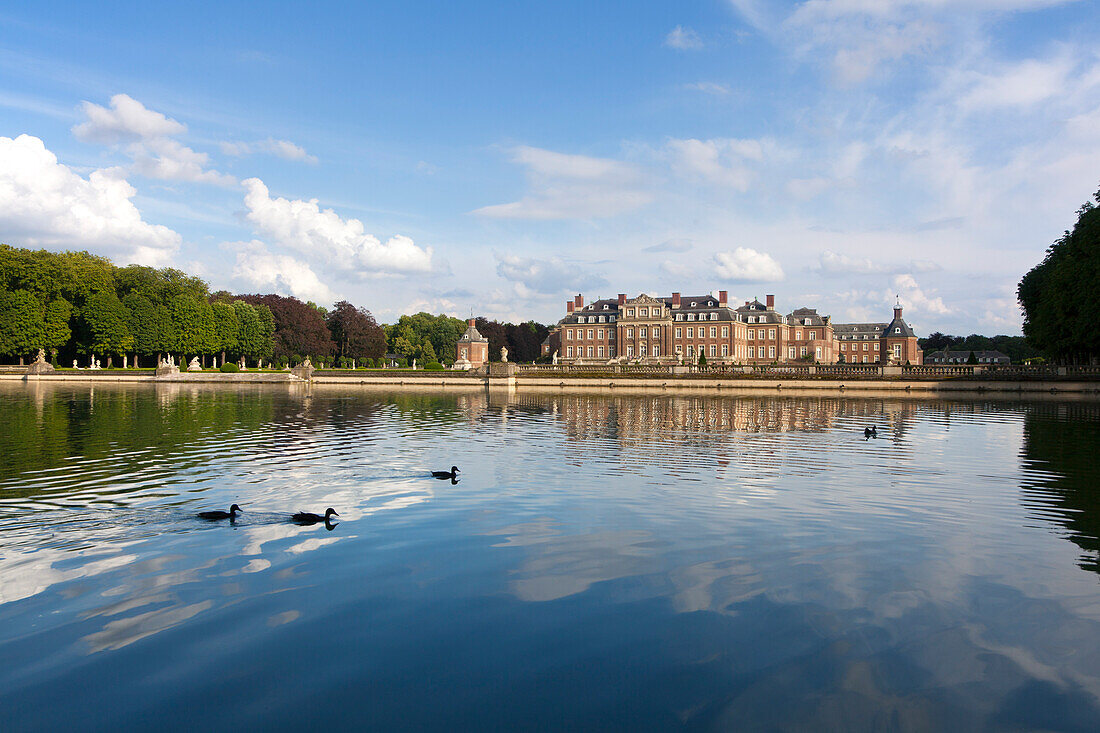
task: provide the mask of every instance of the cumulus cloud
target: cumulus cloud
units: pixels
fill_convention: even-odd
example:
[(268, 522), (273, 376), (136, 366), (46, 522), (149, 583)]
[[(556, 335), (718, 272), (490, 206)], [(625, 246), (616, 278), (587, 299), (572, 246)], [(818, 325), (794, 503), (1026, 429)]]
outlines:
[(699, 34), (692, 29), (677, 25), (673, 30), (668, 33), (664, 40), (664, 46), (680, 50), (689, 50), (698, 49), (703, 47), (703, 42)]
[(231, 185), (236, 182), (233, 177), (208, 169), (209, 156), (184, 145), (174, 138), (187, 132), (187, 126), (147, 107), (124, 93), (111, 96), (109, 108), (86, 101), (80, 105), (86, 119), (71, 129), (78, 140), (121, 148), (133, 161), (132, 170), (139, 175), (158, 179)]
[(753, 164), (762, 162), (768, 149), (772, 147), (771, 142), (758, 140), (726, 139), (699, 140), (695, 139), (672, 139), (667, 144), (671, 167), (675, 173), (685, 178), (721, 186), (729, 187), (742, 192), (748, 190), (754, 176)]
[(615, 160), (563, 153), (520, 145), (511, 151), (513, 162), (526, 167), (530, 193), (519, 201), (482, 207), (472, 213), (492, 217), (542, 220), (609, 217), (635, 209), (650, 202), (653, 196), (644, 190), (642, 173), (635, 165)]
[(958, 99), (958, 104), (963, 108), (972, 110), (1005, 107), (1028, 107), (1065, 94), (1069, 78), (1076, 65), (1067, 55), (1047, 60), (1029, 59), (1007, 65), (991, 73), (977, 74), (972, 87)]
[(292, 296), (322, 304), (333, 303), (338, 299), (331, 289), (317, 276), (308, 263), (290, 256), (272, 253), (261, 240), (224, 243), (223, 247), (237, 253), (233, 276), (254, 289)]
[(343, 219), (331, 209), (321, 209), (316, 199), (305, 201), (271, 197), (268, 189), (260, 179), (251, 178), (241, 182), (246, 191), (244, 201), (247, 211), (246, 217), (254, 226), (257, 232), (280, 246), (294, 250), (311, 258), (320, 258), (330, 267), (341, 272), (367, 275), (426, 272), (432, 268), (432, 248), (419, 248), (409, 237), (399, 235), (392, 237), (384, 243), (364, 231), (363, 223), (356, 218)]
[(940, 315), (950, 313), (951, 309), (944, 303), (941, 297), (933, 297), (923, 291), (911, 274), (900, 274), (893, 279), (893, 284), (903, 302), (920, 312)]
[(60, 162), (38, 137), (22, 135), (14, 139), (0, 136), (0, 228), (7, 243), (22, 246), (63, 247), (67, 249), (90, 249), (107, 253), (130, 262), (151, 265), (164, 265), (180, 245), (181, 236), (167, 227), (146, 223), (131, 200), (136, 192), (118, 169), (96, 170), (85, 179)]
[(784, 279), (784, 274), (781, 267), (770, 255), (745, 247), (739, 247), (735, 250), (717, 252), (714, 256), (715, 273), (721, 278), (728, 281), (748, 283), (755, 282), (775, 282)]
[(287, 160), (304, 162), (314, 164), (318, 162), (317, 157), (309, 154), (303, 147), (287, 140), (269, 138), (265, 140), (254, 142), (223, 142), (219, 144), (223, 153), (235, 157), (241, 157), (256, 153), (269, 154)]
[(509, 254), (496, 254), (498, 276), (522, 286), (527, 291), (544, 294), (553, 294), (568, 291), (581, 291), (608, 284), (604, 278), (574, 264), (568, 263), (559, 258), (541, 259), (520, 257)]

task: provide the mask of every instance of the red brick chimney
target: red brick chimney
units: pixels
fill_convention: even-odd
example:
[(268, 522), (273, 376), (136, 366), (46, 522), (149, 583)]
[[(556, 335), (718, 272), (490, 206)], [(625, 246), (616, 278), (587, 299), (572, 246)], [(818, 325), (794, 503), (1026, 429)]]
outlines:
[(575, 309), (579, 310), (583, 308), (584, 304), (584, 299), (582, 294), (576, 295), (574, 300), (575, 302)]
[(476, 319), (472, 318), (468, 320), (468, 326), (472, 328), (476, 327), (475, 326)]
[(575, 306), (574, 302), (571, 300), (567, 302), (567, 313), (573, 313), (574, 311)]
[(624, 293), (619, 293), (618, 296), (618, 303), (620, 306), (625, 304), (626, 300), (626, 294)]
[(672, 295), (672, 308), (681, 308), (681, 294), (678, 292), (674, 292)]
[(719, 305), (723, 307), (727, 307), (728, 297), (728, 291), (724, 290), (719, 290)]
[(775, 296), (771, 294), (766, 295), (766, 306), (768, 310), (774, 310)]

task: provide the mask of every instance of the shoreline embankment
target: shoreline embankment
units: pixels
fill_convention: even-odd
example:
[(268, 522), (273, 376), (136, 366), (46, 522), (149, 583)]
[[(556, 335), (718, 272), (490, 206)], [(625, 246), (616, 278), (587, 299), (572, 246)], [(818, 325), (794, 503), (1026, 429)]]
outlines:
[(0, 373), (0, 382), (138, 383), (262, 384), (314, 385), (332, 387), (356, 385), (403, 389), (468, 390), (522, 389), (583, 391), (594, 390), (649, 394), (665, 392), (732, 394), (743, 393), (763, 394), (812, 393), (841, 395), (892, 394), (897, 396), (960, 393), (1015, 395), (1028, 394), (1067, 394), (1100, 396), (1100, 379), (1045, 378), (1033, 379), (991, 379), (978, 376), (940, 379), (893, 377), (867, 378), (809, 378), (799, 375), (690, 375), (556, 374), (545, 371), (492, 373), (432, 372), (403, 370), (381, 371), (318, 371), (308, 379), (287, 371), (225, 373), (210, 371), (157, 375), (154, 370), (68, 370), (38, 374)]

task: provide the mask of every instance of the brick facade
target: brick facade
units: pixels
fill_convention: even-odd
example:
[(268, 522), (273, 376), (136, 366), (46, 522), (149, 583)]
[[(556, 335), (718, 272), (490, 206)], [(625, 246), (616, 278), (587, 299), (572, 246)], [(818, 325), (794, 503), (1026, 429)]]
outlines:
[(901, 306), (896, 307), (891, 323), (833, 325), (830, 316), (820, 316), (814, 308), (799, 308), (786, 315), (776, 310), (774, 296), (769, 294), (763, 304), (755, 299), (735, 308), (729, 304), (726, 290), (714, 295), (655, 297), (643, 294), (631, 299), (620, 293), (616, 299), (600, 299), (587, 305), (580, 294), (566, 303), (567, 315), (558, 323), (542, 347), (546, 357), (556, 353), (565, 362), (641, 361), (651, 363), (697, 363), (701, 354), (713, 363), (762, 364), (802, 362), (833, 363), (841, 360), (856, 363), (922, 363), (914, 332), (901, 318)]

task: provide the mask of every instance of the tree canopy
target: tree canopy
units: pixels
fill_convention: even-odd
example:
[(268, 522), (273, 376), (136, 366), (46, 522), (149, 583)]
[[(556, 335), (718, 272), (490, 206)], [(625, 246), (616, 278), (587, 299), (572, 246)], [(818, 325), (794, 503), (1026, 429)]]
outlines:
[(334, 309), (327, 314), (326, 323), (336, 347), (336, 354), (341, 357), (357, 359), (382, 357), (386, 351), (386, 343), (384, 331), (377, 323), (369, 311), (359, 308), (346, 301), (340, 301), (334, 305)]
[[(1066, 363), (1090, 363), (1100, 359), (1100, 289), (1100, 208), (1087, 201), (1078, 211), (1078, 219), (1072, 231), (1068, 231), (1048, 248), (1042, 262), (1024, 275), (1019, 284), (1017, 294), (1024, 313), (1023, 331), (1028, 340), (1052, 359)], [(1100, 205), (1100, 190), (1093, 197)]]

